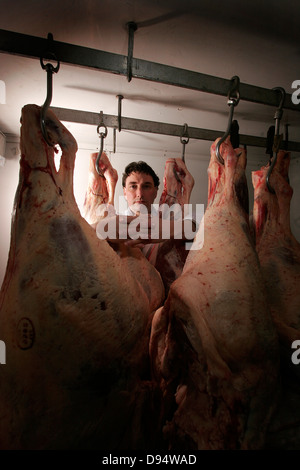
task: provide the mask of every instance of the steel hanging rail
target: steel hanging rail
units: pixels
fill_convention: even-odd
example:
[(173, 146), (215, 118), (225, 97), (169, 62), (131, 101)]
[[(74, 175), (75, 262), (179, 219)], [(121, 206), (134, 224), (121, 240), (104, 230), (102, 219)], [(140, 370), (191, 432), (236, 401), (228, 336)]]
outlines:
[[(184, 126), (132, 118), (122, 116), (122, 130), (130, 130), (142, 132), (181, 137), (183, 132)], [(92, 125), (96, 127), (99, 123), (100, 114), (98, 113), (55, 107), (50, 107), (59, 120), (69, 122)], [(202, 140), (213, 141), (219, 137), (224, 133), (214, 130), (204, 129), (192, 127), (188, 127), (188, 132), (189, 138)], [(267, 138), (239, 134), (240, 145), (247, 145), (257, 147), (262, 147), (266, 148), (267, 142)], [(119, 122), (119, 116), (106, 114), (102, 114), (101, 118), (104, 125), (110, 128), (118, 128)], [(288, 141), (288, 150), (293, 151), (300, 152), (300, 143)]]
[[(131, 77), (137, 78), (185, 88), (223, 96), (227, 95), (231, 80), (208, 75), (197, 72), (135, 58), (131, 58)], [(128, 76), (128, 60), (127, 56), (61, 42), (55, 40), (51, 42), (52, 51), (61, 62), (78, 66), (90, 68), (121, 75)], [(49, 44), (48, 39), (23, 34), (0, 29), (0, 52), (19, 55), (38, 59), (42, 56), (46, 59), (52, 59), (46, 54)], [(240, 83), (240, 100), (269, 105), (275, 108), (278, 104), (278, 93), (273, 90), (242, 83)], [(300, 112), (300, 106), (293, 103), (290, 94), (286, 94), (283, 108)]]

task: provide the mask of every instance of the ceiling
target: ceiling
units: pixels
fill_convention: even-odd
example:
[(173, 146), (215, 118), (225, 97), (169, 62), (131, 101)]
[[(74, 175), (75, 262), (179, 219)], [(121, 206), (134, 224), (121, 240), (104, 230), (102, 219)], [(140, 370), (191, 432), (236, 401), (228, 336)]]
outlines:
[[(290, 95), (293, 81), (299, 79), (300, 33), (300, 5), (298, 0), (288, 0), (284, 2), (254, 0), (250, 2), (210, 0), (96, 0), (13, 0), (1, 0), (0, 29), (46, 38), (50, 31), (55, 40), (119, 54), (128, 55), (128, 33), (126, 24), (130, 21), (136, 22), (138, 27), (134, 37), (133, 57), (229, 79), (236, 74), (240, 77), (241, 82), (267, 88), (282, 86)], [(118, 108), (117, 95), (122, 94), (122, 115), (135, 118), (217, 130), (224, 132), (227, 126), (228, 114), (227, 98), (223, 97), (134, 78), (129, 83), (126, 77), (71, 65), (61, 64), (59, 72), (53, 76), (53, 89), (52, 106), (116, 115)], [(46, 96), (46, 74), (38, 60), (0, 52), (0, 79), (6, 84), (6, 101), (0, 105), (0, 129), (10, 140), (19, 135), (21, 107), (28, 103), (44, 104)], [(273, 124), (275, 108), (241, 101), (234, 111), (242, 134), (266, 137), (268, 127)], [(138, 148), (140, 154), (170, 149), (180, 153), (182, 147), (177, 138), (122, 130), (117, 137), (118, 150), (131, 151)], [(95, 126), (67, 123), (80, 148), (91, 149), (98, 148), (99, 140)], [(300, 142), (300, 112), (284, 110), (282, 124), (289, 123), (289, 139)], [(189, 153), (196, 157), (207, 152), (207, 142), (189, 142)], [(112, 134), (109, 130), (106, 144), (110, 149), (113, 145)]]

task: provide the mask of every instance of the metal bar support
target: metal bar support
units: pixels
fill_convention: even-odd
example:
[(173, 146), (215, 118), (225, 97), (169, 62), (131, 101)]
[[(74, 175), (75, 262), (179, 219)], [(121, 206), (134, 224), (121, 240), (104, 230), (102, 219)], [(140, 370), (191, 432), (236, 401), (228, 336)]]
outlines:
[[(131, 65), (131, 72), (133, 77), (142, 79), (218, 95), (226, 96), (232, 80), (212, 76), (193, 71), (186, 70), (170, 66), (139, 59), (132, 58)], [(53, 41), (53, 52), (60, 58), (60, 62), (85, 67), (96, 69), (106, 72), (127, 76), (128, 70), (127, 71), (128, 60), (127, 56), (107, 52), (57, 41)], [(39, 58), (43, 53), (47, 47), (47, 39), (4, 30), (0, 29), (0, 51), (13, 54), (34, 58)], [(239, 88), (240, 92), (240, 99), (243, 100), (276, 107), (278, 103), (278, 94), (274, 90), (241, 83)], [(300, 112), (300, 106), (293, 103), (291, 99), (291, 95), (287, 94), (284, 101), (283, 108)]]
[[(181, 137), (182, 135), (182, 125), (178, 125), (152, 121), (130, 118), (122, 116), (122, 130), (130, 130), (148, 133)], [(60, 108), (56, 107), (49, 108), (52, 110), (59, 120), (69, 122), (93, 125), (96, 126), (99, 124), (99, 114), (85, 111)], [(201, 140), (213, 141), (217, 138), (222, 136), (223, 132), (214, 130), (191, 127), (189, 127), (188, 132), (189, 138)], [(242, 145), (266, 148), (267, 139), (266, 138), (247, 135), (239, 134), (240, 141), (240, 145)], [(118, 128), (118, 115), (113, 115), (103, 114), (103, 123), (110, 128)], [(300, 143), (296, 142), (288, 142), (288, 150), (296, 152), (300, 152)]]

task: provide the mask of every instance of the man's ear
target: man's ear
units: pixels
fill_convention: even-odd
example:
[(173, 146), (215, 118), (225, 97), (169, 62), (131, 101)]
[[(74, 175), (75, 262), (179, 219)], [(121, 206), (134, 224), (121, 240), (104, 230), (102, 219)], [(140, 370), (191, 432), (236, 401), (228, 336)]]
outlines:
[(126, 200), (127, 202), (127, 198), (126, 189), (127, 188), (123, 187), (123, 193)]

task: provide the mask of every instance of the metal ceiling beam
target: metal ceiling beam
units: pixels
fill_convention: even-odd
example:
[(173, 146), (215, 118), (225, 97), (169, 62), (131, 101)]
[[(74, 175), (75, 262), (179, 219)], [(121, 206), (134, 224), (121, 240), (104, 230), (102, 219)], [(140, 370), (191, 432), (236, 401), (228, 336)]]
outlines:
[[(123, 117), (122, 115), (121, 122), (122, 130), (130, 130), (142, 132), (181, 137), (183, 134), (184, 126), (159, 122)], [(54, 107), (49, 107), (60, 121), (70, 122), (98, 126), (100, 122), (100, 113), (91, 112)], [(193, 139), (213, 141), (224, 134), (215, 130), (204, 129), (192, 127), (188, 127), (188, 136)], [(240, 134), (239, 136), (240, 144), (249, 146), (266, 148), (267, 142), (266, 138)], [(101, 117), (103, 124), (110, 128), (118, 129), (119, 125), (119, 116), (104, 114)], [(300, 152), (300, 143), (296, 142), (288, 142), (288, 150), (298, 152)]]
[[(128, 72), (127, 67), (128, 63), (127, 56), (117, 54), (61, 42), (53, 40), (50, 44), (48, 39), (23, 34), (0, 29), (0, 52), (35, 58), (53, 59), (53, 55), (48, 52), (54, 53), (60, 62), (100, 70), (106, 72), (127, 76)], [(180, 87), (223, 96), (227, 96), (232, 83), (230, 79), (226, 79), (186, 70), (171, 66), (155, 63), (140, 59), (131, 58), (131, 71), (132, 77)], [(280, 99), (279, 93), (273, 90), (242, 83), (240, 83), (240, 99), (256, 103), (277, 107)], [(286, 94), (283, 108), (300, 112), (300, 106), (293, 103), (290, 94)], [(51, 51), (48, 50), (51, 44)]]

